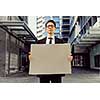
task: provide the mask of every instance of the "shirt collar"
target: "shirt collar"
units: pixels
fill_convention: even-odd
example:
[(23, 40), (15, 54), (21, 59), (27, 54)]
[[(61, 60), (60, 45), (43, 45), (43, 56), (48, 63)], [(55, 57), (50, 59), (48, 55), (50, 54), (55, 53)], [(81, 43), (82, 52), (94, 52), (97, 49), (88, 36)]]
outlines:
[(47, 40), (49, 38), (52, 38), (54, 41), (54, 35), (50, 36), (52, 37), (47, 36)]
[[(55, 36), (53, 35), (51, 36), (52, 40), (52, 44), (55, 44)], [(51, 37), (47, 36), (46, 43), (47, 44), (49, 44), (50, 39), (47, 39)]]

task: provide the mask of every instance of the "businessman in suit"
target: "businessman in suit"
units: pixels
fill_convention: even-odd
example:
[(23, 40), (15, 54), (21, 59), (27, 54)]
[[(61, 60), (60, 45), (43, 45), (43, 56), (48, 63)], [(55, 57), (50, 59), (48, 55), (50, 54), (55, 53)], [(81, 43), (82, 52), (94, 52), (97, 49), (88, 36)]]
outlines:
[[(63, 40), (58, 38), (54, 36), (54, 33), (56, 29), (56, 24), (53, 20), (49, 20), (45, 25), (46, 32), (48, 33), (47, 37), (41, 40), (37, 41), (37, 44), (60, 44), (65, 42)], [(50, 74), (46, 75), (38, 75), (38, 76), (40, 79), (40, 83), (50, 83), (48, 82), (55, 83), (61, 83), (61, 77), (66, 76), (63, 74)], [(70, 62), (72, 60), (71, 56), (68, 58)]]

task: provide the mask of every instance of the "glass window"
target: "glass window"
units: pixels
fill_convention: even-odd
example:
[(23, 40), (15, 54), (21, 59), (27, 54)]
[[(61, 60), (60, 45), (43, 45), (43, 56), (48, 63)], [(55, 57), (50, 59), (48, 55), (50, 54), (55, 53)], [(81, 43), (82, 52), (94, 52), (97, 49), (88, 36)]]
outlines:
[(78, 66), (82, 67), (83, 65), (83, 56), (77, 55), (75, 56), (74, 57), (73, 64), (74, 66)]
[(60, 31), (60, 29), (56, 29), (56, 33), (59, 33)]
[(94, 58), (95, 62), (95, 67), (100, 67), (100, 55), (96, 55)]

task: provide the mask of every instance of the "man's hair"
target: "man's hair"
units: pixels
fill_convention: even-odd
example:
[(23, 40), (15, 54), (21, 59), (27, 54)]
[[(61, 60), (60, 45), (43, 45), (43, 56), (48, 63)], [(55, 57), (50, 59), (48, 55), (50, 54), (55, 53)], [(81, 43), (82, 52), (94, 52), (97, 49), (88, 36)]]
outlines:
[(46, 25), (50, 22), (54, 24), (54, 25), (56, 29), (56, 24), (54, 20), (48, 20), (45, 25), (46, 28), (48, 26)]

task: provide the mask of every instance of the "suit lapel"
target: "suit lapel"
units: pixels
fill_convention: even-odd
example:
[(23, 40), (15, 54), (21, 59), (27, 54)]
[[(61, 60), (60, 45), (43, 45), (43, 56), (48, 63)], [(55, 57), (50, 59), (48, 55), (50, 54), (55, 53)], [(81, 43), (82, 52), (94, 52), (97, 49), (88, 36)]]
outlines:
[(43, 39), (38, 41), (37, 43), (40, 44), (46, 44), (46, 38)]
[[(38, 41), (38, 44), (46, 44), (46, 41), (47, 37), (46, 37), (43, 39)], [(56, 37), (55, 38), (55, 44), (58, 44), (63, 43), (62, 40)]]

